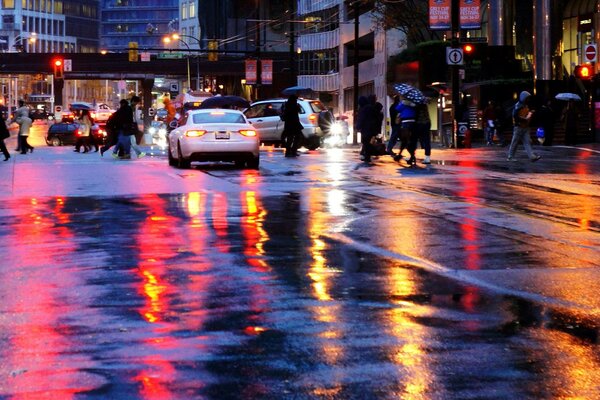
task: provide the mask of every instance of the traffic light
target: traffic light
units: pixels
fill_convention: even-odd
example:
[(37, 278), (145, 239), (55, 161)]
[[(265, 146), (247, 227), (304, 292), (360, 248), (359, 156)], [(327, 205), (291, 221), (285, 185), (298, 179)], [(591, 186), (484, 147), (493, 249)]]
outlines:
[(214, 40), (210, 40), (208, 43), (208, 61), (218, 61), (218, 55), (217, 51), (218, 45), (218, 41)]
[(128, 58), (130, 62), (137, 62), (138, 60), (138, 43), (136, 42), (129, 42), (129, 47)]
[(574, 75), (578, 78), (582, 80), (589, 80), (592, 78), (593, 74), (591, 65), (585, 64), (581, 65), (579, 65), (575, 67), (574, 71)]
[(57, 79), (63, 79), (64, 64), (62, 59), (57, 59), (53, 60), (53, 68), (54, 78)]
[(475, 49), (476, 48), (472, 45), (474, 44), (466, 43), (468, 44), (464, 44), (463, 49), (463, 54), (467, 56), (472, 55)]

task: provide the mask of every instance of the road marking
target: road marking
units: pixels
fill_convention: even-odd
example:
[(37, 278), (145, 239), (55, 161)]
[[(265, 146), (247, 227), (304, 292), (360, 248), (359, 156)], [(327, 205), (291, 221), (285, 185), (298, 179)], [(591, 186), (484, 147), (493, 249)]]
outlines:
[(432, 273), (448, 278), (461, 283), (465, 283), (477, 286), (502, 295), (513, 296), (541, 304), (565, 308), (597, 316), (600, 312), (592, 308), (583, 306), (579, 304), (529, 292), (512, 289), (494, 284), (471, 276), (468, 271), (452, 269), (432, 261), (418, 257), (409, 256), (391, 251), (380, 247), (363, 242), (359, 242), (341, 233), (322, 233), (321, 236), (340, 242), (363, 252), (372, 254), (383, 257), (395, 259)]

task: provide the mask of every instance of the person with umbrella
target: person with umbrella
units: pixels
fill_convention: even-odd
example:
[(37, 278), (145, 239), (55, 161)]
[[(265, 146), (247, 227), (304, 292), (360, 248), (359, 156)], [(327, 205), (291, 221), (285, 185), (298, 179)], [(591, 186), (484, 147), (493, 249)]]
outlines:
[[(400, 117), (401, 125), (401, 140), (408, 144), (407, 146), (410, 156), (408, 163), (410, 165), (416, 164), (415, 152), (417, 139), (416, 124), (416, 117), (417, 115), (416, 104), (409, 100), (405, 96), (396, 108)], [(403, 148), (402, 146), (398, 155), (394, 156), (394, 161), (401, 161)]]
[(538, 161), (541, 157), (533, 152), (531, 145), (530, 130), (530, 124), (533, 114), (529, 107), (529, 103), (532, 95), (526, 91), (522, 91), (519, 96), (519, 101), (515, 104), (513, 112), (514, 129), (512, 138), (508, 153), (507, 161), (516, 161), (515, 155), (518, 144), (522, 142), (529, 158), (533, 162)]
[(566, 106), (563, 111), (562, 115), (562, 119), (564, 123), (565, 133), (565, 145), (575, 145), (577, 142), (576, 138), (577, 138), (578, 125), (579, 113), (575, 104), (575, 99), (569, 99)]
[(284, 106), (282, 117), (284, 121), (284, 128), (282, 138), (285, 145), (285, 157), (295, 157), (299, 155), (297, 150), (299, 149), (303, 136), (302, 134), (303, 126), (300, 121), (298, 110), (297, 96), (292, 94), (288, 99)]

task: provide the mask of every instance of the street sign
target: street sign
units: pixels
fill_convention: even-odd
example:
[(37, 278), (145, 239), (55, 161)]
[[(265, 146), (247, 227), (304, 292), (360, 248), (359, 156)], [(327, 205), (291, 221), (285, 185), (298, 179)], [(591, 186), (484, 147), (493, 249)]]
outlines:
[(148, 114), (150, 117), (154, 117), (156, 114), (156, 109), (151, 107), (151, 108), (148, 109)]
[(584, 45), (584, 52), (583, 50), (584, 57), (584, 61), (587, 63), (592, 62), (596, 62), (597, 60), (597, 45), (595, 44), (588, 44)]
[(171, 83), (170, 86), (170, 91), (173, 92), (179, 92), (179, 87), (178, 83)]
[(70, 59), (64, 59), (63, 62), (63, 71), (66, 72), (72, 72), (72, 60)]
[(159, 53), (157, 58), (160, 59), (173, 59), (184, 58), (184, 57), (183, 53), (177, 52), (165, 52), (163, 53)]
[(464, 58), (463, 53), (463, 49), (461, 48), (455, 48), (447, 47), (446, 50), (446, 60), (448, 65), (463, 65)]

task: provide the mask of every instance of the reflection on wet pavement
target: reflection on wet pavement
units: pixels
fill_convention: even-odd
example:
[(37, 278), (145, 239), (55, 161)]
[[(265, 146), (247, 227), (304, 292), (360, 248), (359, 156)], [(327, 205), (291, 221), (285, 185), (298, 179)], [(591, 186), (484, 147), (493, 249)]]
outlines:
[[(357, 239), (387, 236), (400, 254), (419, 254), (426, 240), (433, 259), (447, 252), (439, 238), (453, 238), (465, 252), (456, 252), (455, 261), (469, 270), (485, 270), (489, 244), (476, 220), (477, 209), (460, 224), (445, 227), (398, 205), (358, 200), (343, 190), (324, 191), (313, 189), (303, 194), (263, 197), (250, 190), (235, 195), (216, 192), (116, 198), (50, 198), (6, 201), (0, 223), (2, 262), (0, 320), (0, 397), (4, 398), (251, 399), (324, 398), (328, 399), (565, 398), (599, 398), (600, 369), (594, 325), (559, 311), (542, 309), (522, 300), (490, 294), (474, 286), (456, 282), (392, 258), (366, 253), (323, 234), (335, 230), (345, 232), (373, 211), (389, 215), (384, 221), (356, 225)], [(456, 189), (459, 196), (475, 199), (482, 187), (466, 178)], [(438, 229), (436, 237), (423, 236), (422, 229)]]

